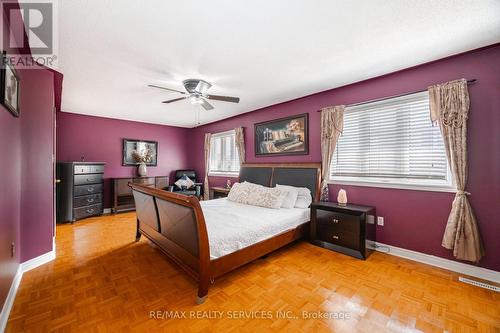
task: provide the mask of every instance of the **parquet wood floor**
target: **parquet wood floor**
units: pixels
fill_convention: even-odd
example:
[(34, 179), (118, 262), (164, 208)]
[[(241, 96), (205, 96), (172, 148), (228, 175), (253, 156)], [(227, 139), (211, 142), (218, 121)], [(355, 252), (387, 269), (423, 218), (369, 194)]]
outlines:
[[(500, 294), (494, 292), (457, 282), (457, 274), (381, 253), (375, 253), (365, 262), (313, 246), (305, 242), (296, 243), (241, 268), (217, 280), (210, 290), (208, 299), (202, 306), (195, 305), (196, 284), (145, 239), (135, 244), (135, 213), (86, 219), (73, 225), (57, 226), (57, 260), (24, 274), (8, 323), (7, 332), (370, 332), (500, 332)], [(198, 319), (168, 318), (168, 310), (173, 317), (212, 316)], [(321, 314), (332, 318), (306, 318), (303, 312), (312, 317)]]

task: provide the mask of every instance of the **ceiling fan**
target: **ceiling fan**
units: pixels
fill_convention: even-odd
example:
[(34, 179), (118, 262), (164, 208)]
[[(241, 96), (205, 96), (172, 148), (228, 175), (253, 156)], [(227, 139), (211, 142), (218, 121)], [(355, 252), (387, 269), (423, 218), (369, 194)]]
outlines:
[(211, 110), (215, 108), (206, 100), (215, 100), (219, 101), (235, 103), (239, 103), (239, 97), (231, 97), (227, 96), (211, 95), (207, 94), (208, 89), (213, 85), (203, 80), (197, 79), (189, 79), (183, 81), (184, 89), (185, 87), (186, 92), (181, 91), (174, 89), (159, 86), (155, 85), (149, 85), (147, 86), (162, 89), (182, 94), (186, 96), (165, 101), (161, 103), (170, 103), (186, 99), (190, 101), (191, 104), (196, 105), (200, 105), (206, 110)]

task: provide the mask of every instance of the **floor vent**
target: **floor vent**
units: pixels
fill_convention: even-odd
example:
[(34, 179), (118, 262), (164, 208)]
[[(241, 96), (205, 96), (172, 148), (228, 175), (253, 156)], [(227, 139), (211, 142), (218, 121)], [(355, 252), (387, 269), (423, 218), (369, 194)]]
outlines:
[(491, 285), (486, 283), (481, 282), (466, 278), (462, 277), (459, 277), (459, 281), (469, 284), (479, 287), (494, 291), (499, 292), (500, 292), (500, 287)]

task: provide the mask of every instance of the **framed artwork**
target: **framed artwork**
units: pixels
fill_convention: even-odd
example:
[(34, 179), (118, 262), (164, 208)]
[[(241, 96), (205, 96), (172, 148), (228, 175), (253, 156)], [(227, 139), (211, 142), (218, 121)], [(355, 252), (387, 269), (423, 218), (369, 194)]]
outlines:
[(9, 61), (8, 61), (5, 50), (1, 55), (0, 83), (0, 103), (8, 109), (15, 117), (19, 117), (20, 112), (19, 107), (19, 77), (15, 69)]
[(307, 155), (309, 147), (308, 126), (308, 113), (259, 123), (255, 124), (254, 136), (255, 140), (255, 156), (261, 156), (290, 155)]
[(156, 141), (149, 141), (129, 139), (123, 139), (123, 157), (122, 166), (136, 166), (144, 162), (147, 166), (157, 166), (158, 144)]

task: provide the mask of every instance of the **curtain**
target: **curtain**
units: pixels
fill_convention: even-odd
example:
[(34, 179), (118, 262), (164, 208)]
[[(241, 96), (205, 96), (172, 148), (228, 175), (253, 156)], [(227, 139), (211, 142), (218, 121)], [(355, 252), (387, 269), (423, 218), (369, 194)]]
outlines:
[(208, 177), (209, 170), (210, 152), (211, 134), (206, 132), (205, 136), (204, 149), (205, 167), (204, 188), (204, 200), (209, 200), (210, 195), (210, 191)]
[(329, 201), (328, 185), (327, 182), (330, 177), (330, 167), (332, 159), (338, 139), (343, 129), (343, 118), (345, 106), (341, 105), (341, 106), (328, 107), (321, 110), (321, 143), (322, 167), (321, 201)]
[(235, 141), (238, 154), (240, 163), (240, 165), (244, 163), (245, 163), (245, 149), (244, 136), (244, 132), (243, 127), (239, 127), (235, 128)]
[(447, 158), (457, 189), (445, 230), (441, 246), (453, 251), (453, 254), (457, 259), (478, 262), (485, 253), (474, 214), (467, 197), (470, 193), (466, 192), (467, 174), (467, 121), (470, 102), (467, 83), (465, 79), (443, 83), (428, 88), (430, 101), (431, 120), (439, 124), (445, 147)]

